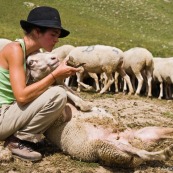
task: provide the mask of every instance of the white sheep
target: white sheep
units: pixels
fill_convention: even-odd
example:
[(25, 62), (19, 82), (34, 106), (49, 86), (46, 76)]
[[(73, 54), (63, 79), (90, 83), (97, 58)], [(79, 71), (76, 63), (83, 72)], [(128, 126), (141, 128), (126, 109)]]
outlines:
[(75, 48), (75, 47), (71, 45), (64, 45), (59, 47), (58, 47), (52, 50), (52, 53), (57, 55), (59, 60), (62, 61), (63, 61), (70, 52), (71, 51)]
[(77, 47), (71, 51), (67, 57), (68, 59), (69, 57), (69, 62), (75, 65), (78, 65), (82, 63), (86, 63), (81, 67), (81, 71), (77, 73), (78, 91), (80, 91), (82, 82), (81, 80), (82, 76), (85, 71), (91, 73), (102, 74), (104, 71), (108, 79), (106, 85), (104, 86), (100, 92), (101, 93), (105, 93), (114, 81), (114, 79), (112, 75), (113, 72), (118, 71), (121, 75), (126, 80), (129, 87), (130, 92), (128, 93), (133, 93), (133, 89), (129, 77), (122, 68), (123, 58), (123, 52), (119, 49), (114, 47), (102, 45), (94, 45), (92, 46), (81, 46)]
[[(27, 83), (28, 85), (32, 83), (40, 80), (49, 74), (59, 65), (60, 61), (55, 54), (47, 52), (38, 52), (29, 56), (28, 57), (26, 62), (27, 68), (27, 79), (28, 77)], [(83, 100), (73, 92), (70, 88), (65, 85), (64, 80), (58, 80), (57, 78), (56, 84), (62, 85), (66, 90), (68, 98), (78, 107), (83, 111), (87, 111), (91, 109), (91, 104)]]
[[(153, 77), (154, 81), (159, 82), (160, 90), (159, 96), (158, 99), (162, 99), (163, 97), (163, 92), (164, 88), (163, 87), (163, 82), (165, 85), (165, 87), (167, 87), (167, 85), (172, 84), (173, 84), (173, 69), (172, 71), (173, 63), (173, 58), (171, 57), (167, 58), (155, 57), (153, 58), (154, 62), (154, 66)], [(166, 99), (169, 99), (173, 97), (171, 96), (167, 93), (167, 89), (168, 88), (165, 88)]]
[[(132, 48), (124, 52), (124, 58), (123, 67), (127, 74), (129, 74), (131, 77), (132, 85), (134, 89), (135, 90), (136, 90), (135, 94), (138, 95), (140, 94), (143, 84), (145, 77), (147, 81), (147, 85), (146, 87), (148, 90), (147, 96), (150, 97), (152, 96), (152, 77), (154, 65), (153, 58), (153, 56), (151, 52), (144, 48), (138, 47), (134, 47), (136, 48)], [(138, 82), (137, 89), (135, 89), (135, 78), (137, 78)]]
[[(123, 131), (119, 132), (117, 124), (112, 122), (111, 114), (110, 114), (102, 109), (96, 108), (87, 113), (79, 111), (74, 107), (70, 104), (72, 111), (72, 119), (68, 122), (61, 124), (59, 120), (52, 125), (45, 133), (46, 138), (48, 139), (66, 154), (70, 155), (73, 158), (84, 161), (89, 162), (98, 162), (105, 165), (112, 167), (136, 167), (143, 163), (147, 161), (158, 160), (167, 160), (173, 156), (173, 144), (163, 150), (152, 152), (147, 151), (147, 147), (151, 148), (152, 144), (159, 144), (160, 140), (172, 138), (173, 128), (153, 127), (147, 127), (137, 130), (130, 129)], [(109, 125), (106, 123), (109, 122)]]
[(0, 49), (1, 51), (4, 47), (5, 46), (9, 43), (13, 42), (12, 41), (8, 39), (4, 38), (0, 38)]
[[(64, 45), (62, 46), (61, 46), (52, 50), (52, 53), (56, 54), (59, 60), (62, 61), (65, 59), (70, 52), (71, 51), (75, 48), (74, 46), (70, 45)], [(86, 73), (92, 78), (93, 78), (96, 84), (96, 91), (99, 91), (100, 90), (98, 78), (97, 74), (90, 73)], [(88, 90), (92, 90), (93, 88), (89, 86), (82, 83), (84, 88), (86, 88)], [(65, 81), (65, 83), (68, 87), (70, 84), (69, 85), (70, 81), (70, 78), (72, 77), (67, 78)]]

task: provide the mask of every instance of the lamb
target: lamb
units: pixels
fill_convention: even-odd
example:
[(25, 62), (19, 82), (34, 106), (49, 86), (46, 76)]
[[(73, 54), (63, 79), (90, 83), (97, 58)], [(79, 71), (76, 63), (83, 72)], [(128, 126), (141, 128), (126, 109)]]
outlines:
[(1, 51), (4, 47), (5, 46), (9, 43), (13, 41), (10, 40), (5, 38), (1, 38), (0, 41), (0, 49)]
[[(55, 54), (47, 52), (38, 52), (29, 56), (28, 57), (26, 62), (27, 68), (27, 85), (42, 79), (43, 78), (51, 72), (59, 65), (60, 61)], [(57, 84), (62, 85), (65, 89), (67, 93), (68, 98), (78, 107), (83, 111), (89, 111), (91, 108), (91, 104), (83, 100), (79, 97), (68, 87), (63, 83), (65, 82), (61, 80), (57, 80), (56, 83)]]
[(130, 92), (128, 93), (132, 94), (133, 93), (133, 89), (129, 77), (122, 68), (123, 58), (123, 52), (119, 49), (114, 47), (102, 45), (94, 45), (92, 46), (81, 46), (77, 47), (74, 49), (68, 54), (67, 58), (69, 58), (69, 63), (76, 65), (80, 64), (81, 63), (86, 63), (81, 67), (81, 71), (77, 73), (78, 91), (80, 91), (82, 82), (81, 79), (84, 72), (85, 71), (92, 73), (100, 74), (104, 72), (106, 74), (108, 81), (104, 87), (102, 88), (100, 92), (101, 94), (107, 91), (108, 89), (114, 81), (112, 74), (113, 72), (118, 71), (122, 77), (126, 80), (129, 87)]
[(134, 47), (136, 48), (132, 48), (124, 52), (124, 58), (123, 67), (127, 74), (131, 75), (132, 80), (132, 84), (135, 91), (135, 77), (137, 78), (138, 82), (137, 88), (135, 94), (136, 95), (140, 95), (141, 90), (143, 85), (143, 82), (145, 78), (146, 77), (148, 85), (147, 84), (148, 90), (147, 96), (150, 97), (152, 97), (152, 79), (153, 71), (154, 67), (153, 56), (147, 49), (139, 47)]
[[(160, 85), (160, 93), (158, 99), (162, 99), (163, 97), (163, 84), (164, 82), (166, 86), (173, 83), (173, 74), (172, 70), (173, 62), (173, 58), (171, 57), (168, 58), (154, 57), (154, 66), (153, 77), (154, 81), (158, 81)], [(170, 97), (172, 96), (168, 96), (167, 91), (166, 94), (166, 99), (172, 98)]]
[[(139, 146), (146, 147), (150, 147), (155, 144), (164, 139), (170, 138), (171, 140), (173, 133), (173, 128), (159, 127), (147, 127), (137, 130), (130, 129), (120, 132), (116, 129), (117, 125), (116, 123), (111, 123), (111, 117), (109, 113), (105, 111), (101, 108), (97, 108), (93, 109), (89, 112), (82, 112), (77, 110), (74, 106), (70, 105), (72, 110), (72, 119), (65, 123), (60, 124), (59, 121), (57, 122), (45, 132), (45, 137), (49, 140), (65, 153), (78, 160), (89, 162), (98, 162), (107, 166), (114, 167), (137, 167), (143, 163), (147, 161), (158, 160), (166, 160), (172, 157), (173, 153), (173, 144), (163, 150), (152, 152), (150, 152), (144, 149), (140, 149)], [(109, 127), (107, 124), (109, 118)]]

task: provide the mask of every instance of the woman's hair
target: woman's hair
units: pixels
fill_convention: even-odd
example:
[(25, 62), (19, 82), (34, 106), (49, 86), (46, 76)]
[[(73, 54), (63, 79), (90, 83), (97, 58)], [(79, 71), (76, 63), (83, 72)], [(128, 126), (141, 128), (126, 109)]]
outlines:
[(48, 27), (44, 27), (31, 24), (26, 28), (25, 28), (24, 32), (26, 33), (24, 34), (30, 34), (33, 29), (38, 28), (42, 34), (43, 33), (46, 32), (48, 29)]

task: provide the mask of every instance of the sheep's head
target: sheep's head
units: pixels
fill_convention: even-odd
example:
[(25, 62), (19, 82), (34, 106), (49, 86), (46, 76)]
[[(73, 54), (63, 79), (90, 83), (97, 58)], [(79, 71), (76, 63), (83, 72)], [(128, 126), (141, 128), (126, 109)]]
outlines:
[(29, 56), (28, 57), (26, 62), (27, 70), (27, 75), (29, 79), (27, 80), (31, 81), (32, 80), (34, 82), (39, 80), (43, 78), (49, 74), (51, 72), (58, 66), (60, 62), (56, 55), (52, 53), (46, 52), (40, 52), (38, 53), (33, 54)]

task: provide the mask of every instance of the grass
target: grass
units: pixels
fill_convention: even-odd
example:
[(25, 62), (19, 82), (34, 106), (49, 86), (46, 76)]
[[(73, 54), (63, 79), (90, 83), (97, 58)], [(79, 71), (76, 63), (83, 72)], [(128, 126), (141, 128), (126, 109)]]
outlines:
[[(34, 6), (48, 5), (57, 8), (60, 12), (63, 26), (71, 31), (71, 35), (66, 38), (60, 40), (58, 46), (65, 44), (71, 44), (75, 46), (99, 44), (109, 45), (117, 47), (124, 51), (137, 46), (146, 48), (152, 52), (154, 56), (159, 56), (164, 57), (173, 56), (173, 19), (173, 1), (169, 0), (94, 0), (96, 1), (90, 0), (53, 0), (49, 1), (45, 0), (29, 0), (36, 5)], [(28, 13), (32, 7), (25, 6), (23, 0), (14, 1), (10, 0), (1, 2), (0, 19), (1, 23), (0, 28), (0, 37), (4, 38), (15, 39), (23, 36), (23, 32), (20, 27), (19, 22), (20, 19), (26, 19)]]

